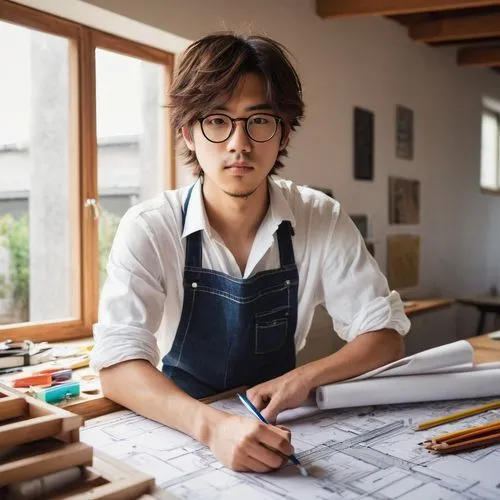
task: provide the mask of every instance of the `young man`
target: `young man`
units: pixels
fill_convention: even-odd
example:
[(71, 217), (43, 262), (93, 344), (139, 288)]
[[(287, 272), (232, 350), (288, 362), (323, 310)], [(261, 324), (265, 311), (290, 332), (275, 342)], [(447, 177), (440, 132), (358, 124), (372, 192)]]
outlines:
[[(403, 336), (410, 328), (398, 293), (389, 291), (386, 281), (366, 249), (357, 229), (336, 201), (318, 192), (272, 176), (280, 166), (292, 132), (300, 123), (303, 112), (301, 84), (281, 45), (265, 37), (240, 37), (227, 33), (208, 36), (191, 45), (180, 61), (170, 92), (172, 122), (189, 161), (201, 174), (194, 186), (164, 193), (129, 210), (120, 224), (109, 260), (107, 281), (102, 292), (98, 325), (94, 327), (93, 365), (100, 373), (104, 395), (133, 410), (190, 435), (208, 446), (222, 463), (236, 470), (264, 472), (278, 467), (284, 462), (279, 453), (292, 454), (289, 431), (276, 426), (261, 424), (257, 419), (228, 415), (196, 400), (243, 385), (250, 387), (246, 395), (272, 423), (283, 409), (299, 406), (317, 386), (351, 377), (403, 356)], [(336, 353), (296, 369), (295, 354), (305, 343), (315, 306), (323, 303), (332, 317), (335, 329), (348, 343)], [(163, 357), (159, 372), (160, 351)]]

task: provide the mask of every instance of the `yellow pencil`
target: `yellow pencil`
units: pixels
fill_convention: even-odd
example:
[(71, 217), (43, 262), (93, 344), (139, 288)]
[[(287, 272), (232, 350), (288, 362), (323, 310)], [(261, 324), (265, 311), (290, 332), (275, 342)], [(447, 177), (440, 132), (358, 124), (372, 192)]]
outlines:
[(500, 420), (478, 426), (471, 427), (457, 431), (437, 436), (431, 439), (430, 439), (418, 444), (423, 444), (427, 447), (462, 436), (470, 433), (482, 430), (486, 430), (500, 426)]
[(490, 403), (469, 409), (465, 410), (446, 416), (435, 419), (419, 424), (416, 430), (423, 430), (450, 422), (454, 421), (484, 412), (493, 409), (500, 408), (500, 401), (495, 401)]

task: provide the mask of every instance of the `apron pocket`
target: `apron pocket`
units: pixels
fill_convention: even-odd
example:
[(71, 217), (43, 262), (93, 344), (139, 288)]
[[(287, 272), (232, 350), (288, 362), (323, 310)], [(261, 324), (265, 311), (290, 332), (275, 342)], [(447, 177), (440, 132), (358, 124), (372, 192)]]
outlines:
[(287, 318), (283, 318), (272, 321), (264, 322), (260, 322), (256, 324), (256, 339), (255, 350), (256, 354), (266, 354), (281, 349), (284, 345), (286, 340), (288, 328), (288, 322)]

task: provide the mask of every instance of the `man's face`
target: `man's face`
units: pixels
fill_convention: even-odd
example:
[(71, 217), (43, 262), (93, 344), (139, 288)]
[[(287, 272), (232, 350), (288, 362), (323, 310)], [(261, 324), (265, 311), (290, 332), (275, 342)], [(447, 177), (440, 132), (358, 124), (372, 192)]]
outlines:
[[(198, 121), (191, 129), (183, 127), (183, 136), (188, 148), (195, 152), (200, 166), (204, 173), (204, 189), (220, 191), (234, 197), (247, 197), (259, 189), (267, 189), (266, 179), (274, 165), (280, 149), (286, 146), (285, 142), (282, 138), (282, 124), (278, 124), (276, 132), (268, 142), (256, 142), (247, 135), (244, 121), (239, 121), (234, 124), (234, 130), (229, 138), (223, 142), (217, 143), (210, 142), (204, 135)], [(213, 110), (210, 114), (222, 113), (232, 118), (246, 118), (257, 113), (273, 113), (267, 100), (265, 84), (261, 76), (250, 72), (241, 78), (233, 94), (223, 107)], [(214, 126), (219, 122), (215, 121)]]

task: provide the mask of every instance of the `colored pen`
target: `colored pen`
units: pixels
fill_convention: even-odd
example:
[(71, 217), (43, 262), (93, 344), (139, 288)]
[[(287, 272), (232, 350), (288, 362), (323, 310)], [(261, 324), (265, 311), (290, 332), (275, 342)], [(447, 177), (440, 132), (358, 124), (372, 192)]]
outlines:
[[(240, 393), (236, 393), (240, 400), (249, 411), (262, 422), (266, 424), (270, 424), (262, 415), (259, 411), (251, 402), (246, 396), (247, 395)], [(299, 468), (301, 475), (308, 476), (308, 473), (306, 469), (300, 462), (294, 454), (287, 457), (295, 465)]]

